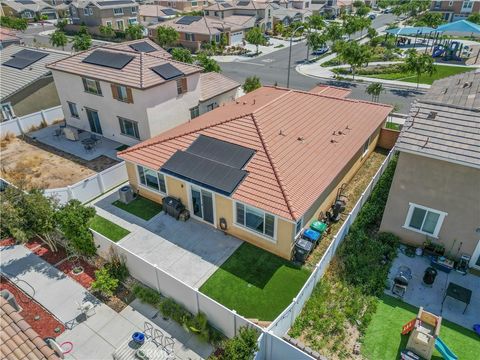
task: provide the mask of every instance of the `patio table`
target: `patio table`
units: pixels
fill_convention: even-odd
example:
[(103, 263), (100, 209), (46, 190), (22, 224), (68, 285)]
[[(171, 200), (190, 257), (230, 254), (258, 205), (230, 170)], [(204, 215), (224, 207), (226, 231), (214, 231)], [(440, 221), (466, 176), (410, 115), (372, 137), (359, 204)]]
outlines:
[(472, 291), (469, 289), (452, 282), (449, 282), (446, 292), (442, 301), (442, 312), (443, 310), (443, 304), (447, 296), (453, 298), (462, 302), (466, 304), (463, 313), (464, 314), (470, 302), (472, 294)]
[(137, 350), (141, 350), (146, 354), (146, 359), (151, 360), (163, 360), (172, 359), (164, 349), (155, 343), (151, 341), (147, 341), (143, 344), (138, 344), (132, 340), (128, 340), (115, 350), (112, 355), (113, 359), (118, 360), (124, 360), (141, 359), (136, 354)]
[(96, 142), (98, 142), (94, 139), (90, 138), (86, 138), (86, 139), (81, 140), (81, 143), (85, 145), (95, 145)]

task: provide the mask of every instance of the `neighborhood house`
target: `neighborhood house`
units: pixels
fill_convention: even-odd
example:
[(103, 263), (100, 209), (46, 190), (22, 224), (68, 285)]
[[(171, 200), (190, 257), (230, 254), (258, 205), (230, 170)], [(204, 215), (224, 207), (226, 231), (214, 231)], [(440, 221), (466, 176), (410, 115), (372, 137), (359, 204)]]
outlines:
[(282, 257), (290, 260), (295, 239), (304, 226), (317, 219), (320, 211), (328, 210), (335, 199), (339, 187), (351, 178), (376, 146), (380, 130), (392, 108), (386, 105), (342, 98), (346, 94), (332, 88), (333, 95), (325, 88), (319, 89), (314, 93), (274, 87), (263, 87), (255, 91), (162, 134), (119, 153), (126, 162), (130, 184), (140, 195), (160, 203), (167, 196), (179, 199), (193, 217)]

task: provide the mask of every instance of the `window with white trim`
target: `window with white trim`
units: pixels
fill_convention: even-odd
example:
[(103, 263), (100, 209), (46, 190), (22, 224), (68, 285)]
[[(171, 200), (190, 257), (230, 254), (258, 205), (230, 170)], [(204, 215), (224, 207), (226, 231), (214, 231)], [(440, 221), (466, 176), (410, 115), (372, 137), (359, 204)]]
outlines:
[(124, 14), (123, 9), (124, 8), (114, 8), (113, 11), (114, 15), (122, 15)]
[(137, 24), (137, 18), (129, 18), (128, 21), (129, 25)]
[(410, 230), (432, 236), (437, 237), (442, 225), (444, 219), (447, 213), (420, 205), (412, 203), (410, 203), (408, 212), (404, 227)]
[(236, 213), (235, 222), (239, 225), (243, 226), (251, 230), (274, 239), (275, 220), (275, 216), (264, 212), (260, 210), (237, 202), (235, 205)]
[(123, 31), (124, 27), (124, 21), (122, 20), (118, 20), (116, 21), (117, 29)]
[(298, 220), (295, 227), (295, 235), (297, 235), (301, 232), (303, 225), (303, 218), (302, 218)]
[(362, 157), (368, 154), (370, 142), (370, 136), (367, 141), (364, 144), (362, 150)]
[(15, 118), (15, 115), (12, 107), (10, 102), (6, 103), (1, 104), (1, 111), (3, 119), (8, 120)]
[(144, 186), (155, 191), (160, 191), (158, 192), (166, 193), (166, 187), (164, 175), (156, 171), (147, 168), (137, 164), (137, 170), (140, 182)]
[(106, 26), (108, 27), (112, 27), (113, 26), (112, 21), (106, 21)]
[(137, 122), (127, 119), (120, 117), (118, 117), (120, 126), (121, 134), (138, 139), (140, 139), (139, 133), (138, 126)]
[(102, 96), (102, 93), (99, 81), (87, 78), (82, 78), (83, 83), (85, 92), (87, 92), (93, 94)]
[(137, 7), (131, 7), (131, 12), (132, 14), (136, 14), (137, 12)]
[(191, 119), (193, 119), (199, 116), (200, 115), (199, 112), (199, 106), (196, 106), (190, 109), (190, 113)]
[(71, 117), (78, 118), (79, 118), (79, 115), (76, 104), (72, 102), (67, 102), (68, 104), (69, 109), (71, 116)]

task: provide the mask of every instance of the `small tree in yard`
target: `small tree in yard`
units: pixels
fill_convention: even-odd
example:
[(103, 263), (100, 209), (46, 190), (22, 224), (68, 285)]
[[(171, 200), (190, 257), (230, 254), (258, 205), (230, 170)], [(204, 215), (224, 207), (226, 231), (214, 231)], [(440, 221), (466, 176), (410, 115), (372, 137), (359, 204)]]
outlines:
[(76, 35), (75, 35), (72, 41), (72, 47), (75, 51), (79, 51), (88, 50), (92, 45), (92, 40), (90, 35), (88, 34), (80, 33)]
[(108, 38), (113, 38), (115, 35), (115, 31), (111, 25), (105, 25), (107, 26), (101, 25), (99, 28), (100, 34), (105, 37)]
[(67, 24), (67, 19), (58, 19), (56, 25), (55, 25), (58, 30), (63, 32), (64, 31)]
[(157, 30), (157, 39), (161, 47), (168, 47), (172, 46), (177, 42), (179, 38), (179, 34), (173, 27), (169, 26), (159, 26)]
[(56, 215), (59, 230), (63, 233), (69, 243), (77, 253), (87, 256), (91, 256), (95, 254), (96, 250), (92, 234), (89, 229), (88, 225), (90, 221), (95, 215), (96, 210), (92, 207), (83, 206), (78, 200), (70, 200), (67, 204), (60, 208)]
[(480, 25), (480, 13), (475, 13), (471, 14), (468, 18), (468, 21), (475, 23)]
[(216, 72), (220, 73), (221, 69), (217, 62), (215, 60), (208, 56), (204, 53), (199, 53), (196, 58), (198, 64), (204, 68), (204, 72)]
[(308, 26), (314, 29), (319, 30), (323, 28), (325, 24), (324, 18), (320, 15), (319, 15), (313, 14), (315, 15), (311, 15), (308, 19)]
[(315, 51), (316, 50), (325, 46), (327, 42), (327, 38), (326, 35), (318, 33), (319, 32), (312, 32), (307, 35), (307, 45)]
[(119, 284), (119, 280), (112, 277), (109, 272), (107, 268), (103, 267), (102, 269), (95, 271), (95, 281), (93, 281), (91, 287), (93, 290), (101, 292), (104, 295), (108, 297), (112, 296)]
[(256, 54), (258, 54), (258, 49), (259, 45), (265, 45), (267, 41), (266, 40), (260, 28), (256, 27), (255, 27), (246, 33), (245, 40), (251, 44), (256, 46)]
[(407, 56), (405, 60), (405, 70), (408, 72), (412, 72), (416, 74), (417, 78), (417, 89), (419, 86), (420, 76), (423, 74), (427, 74), (430, 76), (437, 71), (434, 64), (434, 59), (430, 55), (422, 53), (422, 54), (417, 53), (414, 49), (408, 50)]
[(60, 31), (61, 30), (57, 30), (51, 34), (50, 37), (50, 42), (53, 46), (57, 47), (61, 47), (63, 51), (68, 42), (68, 39), (64, 32)]
[(250, 77), (247, 77), (242, 87), (245, 92), (248, 93), (257, 89), (261, 87), (262, 86), (259, 77), (255, 76), (254, 76)]
[(143, 36), (144, 26), (140, 24), (129, 24), (125, 30), (125, 33), (128, 38), (132, 40), (141, 39)]
[(371, 52), (369, 46), (365, 45), (359, 45), (357, 41), (354, 41), (347, 43), (342, 47), (341, 47), (339, 55), (343, 61), (350, 65), (353, 77), (353, 79), (355, 78), (356, 68), (367, 65), (371, 57)]
[(383, 85), (380, 83), (371, 83), (366, 89), (366, 93), (372, 96), (372, 101), (378, 102), (379, 97), (381, 93), (384, 89)]
[(172, 57), (174, 60), (186, 63), (192, 64), (193, 62), (193, 58), (191, 53), (189, 49), (183, 48), (174, 48), (171, 53)]
[(222, 352), (218, 355), (214, 356), (212, 360), (253, 360), (256, 351), (258, 350), (257, 339), (259, 335), (255, 329), (247, 327), (241, 327), (239, 331), (238, 335), (230, 339), (226, 340), (223, 346)]

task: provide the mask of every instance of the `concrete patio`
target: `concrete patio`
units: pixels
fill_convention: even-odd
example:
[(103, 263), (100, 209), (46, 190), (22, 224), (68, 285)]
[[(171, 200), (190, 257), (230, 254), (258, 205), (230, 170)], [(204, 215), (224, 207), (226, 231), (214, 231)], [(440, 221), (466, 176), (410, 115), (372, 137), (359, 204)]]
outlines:
[(84, 160), (90, 161), (102, 155), (106, 156), (118, 161), (122, 160), (116, 157), (118, 147), (122, 146), (123, 144), (109, 139), (103, 138), (98, 142), (92, 150), (86, 151), (81, 141), (91, 137), (92, 133), (85, 131), (79, 131), (79, 140), (75, 141), (66, 139), (63, 135), (59, 136), (54, 136), (55, 131), (60, 129), (60, 124), (49, 126), (29, 133), (28, 136), (42, 143), (57, 149), (76, 156)]
[[(390, 288), (385, 290), (385, 294), (392, 295), (391, 288), (395, 277), (400, 266), (406, 266), (412, 270), (412, 278), (409, 282), (406, 292), (403, 298), (405, 302), (418, 307), (423, 306), (425, 310), (441, 316), (450, 321), (469, 329), (480, 320), (480, 277), (471, 274), (463, 275), (453, 270), (448, 274), (439, 270), (434, 283), (431, 287), (424, 284), (423, 279), (425, 269), (430, 266), (430, 260), (426, 257), (417, 257), (411, 258), (399, 251), (399, 255), (394, 261), (389, 273)], [(441, 304), (450, 281), (473, 291), (469, 306), (464, 315), (465, 304), (455, 299), (448, 297), (444, 300), (443, 309)]]
[(222, 232), (208, 225), (192, 219), (185, 222), (178, 221), (162, 212), (146, 221), (111, 204), (119, 197), (116, 189), (94, 203), (99, 215), (106, 218), (132, 232), (117, 243), (123, 247), (193, 287), (199, 288), (236, 249), (241, 245), (242, 241), (234, 237), (226, 235)]

